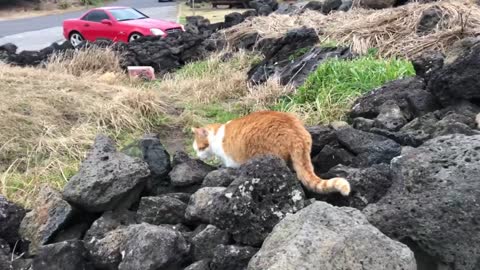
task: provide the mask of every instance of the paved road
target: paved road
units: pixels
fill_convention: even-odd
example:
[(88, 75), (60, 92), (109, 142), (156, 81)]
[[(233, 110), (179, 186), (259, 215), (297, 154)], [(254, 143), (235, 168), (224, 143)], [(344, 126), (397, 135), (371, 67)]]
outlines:
[[(11, 42), (15, 44), (19, 47), (19, 51), (24, 50), (35, 50), (43, 48), (54, 42), (64, 41), (61, 24), (66, 19), (79, 17), (85, 11), (77, 11), (61, 14), (13, 20), (0, 21), (0, 44)], [(131, 6), (136, 8), (153, 18), (175, 21), (177, 16), (177, 7), (175, 2), (166, 2), (160, 3), (156, 0), (121, 0), (107, 4), (110, 6)]]

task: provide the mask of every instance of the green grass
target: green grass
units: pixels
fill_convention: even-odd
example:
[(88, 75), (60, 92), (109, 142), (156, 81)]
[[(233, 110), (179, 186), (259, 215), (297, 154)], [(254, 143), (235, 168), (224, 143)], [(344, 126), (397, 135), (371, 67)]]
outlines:
[(217, 70), (220, 64), (221, 63), (216, 61), (200, 60), (202, 61), (198, 61), (190, 63), (189, 63), (183, 67), (176, 71), (176, 76), (183, 78), (196, 77), (201, 77), (209, 73), (213, 70)]
[(187, 23), (186, 17), (184, 16), (180, 16), (179, 19), (178, 23), (183, 24), (181, 25), (186, 25)]
[(311, 124), (324, 123), (339, 120), (343, 120), (354, 99), (367, 92), (384, 84), (389, 81), (405, 77), (413, 76), (415, 74), (413, 66), (409, 61), (401, 59), (382, 59), (375, 56), (375, 51), (373, 50), (367, 55), (351, 60), (347, 60), (331, 59), (320, 65), (316, 71), (309, 76), (304, 84), (298, 89), (296, 93), (280, 100), (274, 107), (277, 110), (297, 112), (306, 115), (307, 122)]
[(328, 39), (324, 41), (320, 44), (320, 47), (325, 48), (335, 48), (341, 45), (337, 41)]

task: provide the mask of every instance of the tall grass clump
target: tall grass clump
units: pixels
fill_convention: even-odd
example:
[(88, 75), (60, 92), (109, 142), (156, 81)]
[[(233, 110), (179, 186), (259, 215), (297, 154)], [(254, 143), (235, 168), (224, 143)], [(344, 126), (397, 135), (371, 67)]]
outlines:
[[(79, 77), (72, 75), (72, 70), (56, 70), (16, 67), (0, 64), (0, 129), (0, 193), (15, 201), (28, 206), (34, 198), (40, 186), (45, 183), (59, 188), (75, 173), (82, 159), (98, 133), (105, 133), (120, 142), (163, 127), (167, 108), (165, 100), (157, 91), (147, 87), (132, 87), (119, 80), (114, 84), (104, 82), (100, 72), (84, 70), (93, 75)], [(56, 61), (56, 68), (69, 65), (68, 59), (66, 63)], [(127, 76), (116, 74), (115, 76)]]
[(47, 70), (53, 72), (67, 73), (76, 76), (92, 76), (92, 74), (103, 74), (107, 72), (122, 73), (122, 69), (120, 63), (120, 54), (110, 48), (87, 47), (77, 50), (71, 50), (60, 53), (53, 54), (47, 62), (46, 67)]
[(275, 108), (280, 110), (293, 112), (303, 115), (307, 123), (313, 124), (324, 123), (343, 119), (355, 98), (371, 90), (384, 84), (389, 81), (414, 75), (415, 73), (413, 66), (409, 61), (401, 59), (391, 58), (386, 59), (378, 58), (374, 54), (370, 54), (358, 58), (350, 60), (331, 59), (320, 65), (317, 70), (308, 77), (306, 81), (295, 93), (280, 100)]
[(247, 93), (247, 72), (253, 62), (258, 61), (259, 57), (257, 54), (241, 51), (233, 54), (227, 53), (222, 53), (214, 54), (205, 60), (190, 63), (183, 67), (172, 75), (166, 77), (159, 85), (159, 90), (179, 99), (182, 103), (193, 104), (209, 104), (227, 101), (237, 99), (243, 96)]
[[(430, 50), (445, 52), (458, 40), (467, 37), (477, 37), (480, 32), (480, 6), (471, 0), (442, 0), (429, 3), (419, 3), (413, 2), (407, 5), (402, 5), (397, 7), (378, 10), (370, 9), (354, 8), (348, 12), (335, 12), (325, 15), (316, 11), (308, 10), (300, 14), (272, 14), (268, 16), (258, 16), (230, 28), (222, 30), (229, 44), (234, 45), (252, 33), (259, 33), (258, 42), (267, 38), (279, 38), (289, 31), (301, 27), (307, 27), (315, 29), (321, 36), (321, 41), (334, 40), (341, 44), (348, 44), (355, 53), (365, 54), (369, 48), (375, 47), (379, 49), (379, 54), (383, 57), (404, 57), (410, 59)], [(439, 22), (428, 32), (418, 31), (425, 13), (433, 9), (442, 14)]]

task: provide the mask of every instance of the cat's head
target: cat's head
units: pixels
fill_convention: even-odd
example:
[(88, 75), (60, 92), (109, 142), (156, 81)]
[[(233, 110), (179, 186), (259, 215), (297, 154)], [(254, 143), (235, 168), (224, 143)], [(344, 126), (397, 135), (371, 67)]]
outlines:
[(205, 127), (197, 128), (192, 127), (192, 131), (194, 135), (194, 138), (193, 147), (198, 157), (202, 159), (206, 159), (210, 157), (212, 153), (210, 145), (208, 138), (209, 132), (208, 128)]

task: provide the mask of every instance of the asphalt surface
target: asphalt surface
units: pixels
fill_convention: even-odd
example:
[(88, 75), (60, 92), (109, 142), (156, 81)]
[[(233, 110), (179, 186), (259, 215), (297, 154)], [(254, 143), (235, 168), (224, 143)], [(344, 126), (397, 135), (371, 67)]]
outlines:
[[(71, 12), (61, 14), (51, 15), (21, 19), (0, 21), (0, 45), (9, 42), (13, 43), (19, 47), (18, 51), (25, 50), (37, 50), (48, 46), (54, 42), (60, 42), (64, 40), (61, 27), (63, 20), (67, 19), (80, 17), (86, 10), (81, 11)], [(130, 6), (138, 9), (150, 17), (160, 19), (172, 21), (176, 21), (177, 17), (177, 7), (176, 2), (163, 2), (159, 3), (158, 0), (119, 0), (119, 1), (108, 3), (107, 6)]]

